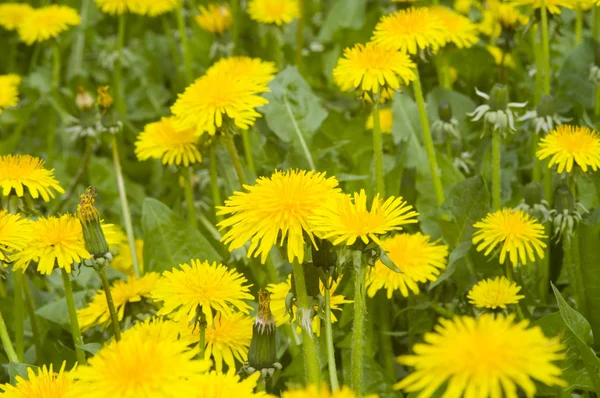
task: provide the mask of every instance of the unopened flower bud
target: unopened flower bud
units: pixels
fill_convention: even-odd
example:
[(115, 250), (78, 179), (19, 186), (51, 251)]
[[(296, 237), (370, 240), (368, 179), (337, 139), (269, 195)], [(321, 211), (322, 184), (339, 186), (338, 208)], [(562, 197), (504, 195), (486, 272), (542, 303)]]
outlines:
[(505, 85), (499, 84), (495, 84), (491, 91), (490, 95), (489, 106), (492, 111), (497, 111), (499, 110), (504, 111), (508, 109), (509, 97), (508, 93), (508, 89)]
[(444, 122), (448, 123), (452, 121), (452, 108), (450, 104), (446, 101), (442, 101), (439, 105), (438, 111), (440, 119)]
[(258, 370), (275, 368), (276, 360), (276, 327), (274, 319), (270, 309), (270, 293), (263, 289), (258, 291), (258, 298), (259, 304), (258, 311), (253, 328), (252, 338), (250, 344), (248, 356), (248, 365), (250, 369)]
[(96, 258), (104, 257), (109, 252), (109, 248), (100, 224), (100, 218), (99, 213), (94, 205), (95, 199), (95, 191), (93, 187), (87, 187), (85, 194), (80, 195), (80, 203), (77, 211), (80, 222), (82, 226), (86, 250), (93, 256)]
[(553, 117), (555, 114), (554, 98), (550, 95), (545, 95), (541, 98), (537, 108), (537, 113), (538, 117), (546, 117), (548, 116)]

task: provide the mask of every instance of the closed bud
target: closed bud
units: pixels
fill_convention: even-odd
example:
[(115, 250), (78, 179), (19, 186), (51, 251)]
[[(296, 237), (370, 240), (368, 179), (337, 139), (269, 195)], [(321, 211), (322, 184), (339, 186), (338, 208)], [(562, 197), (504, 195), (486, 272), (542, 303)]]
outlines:
[(491, 91), (490, 95), (489, 106), (492, 111), (507, 111), (508, 107), (509, 100), (508, 89), (505, 85), (501, 84), (495, 84)]
[(87, 187), (85, 194), (80, 195), (80, 203), (77, 211), (80, 222), (82, 226), (86, 250), (95, 258), (103, 257), (109, 252), (109, 248), (100, 224), (100, 218), (98, 210), (94, 205), (96, 193), (93, 187)]
[(438, 111), (440, 119), (441, 120), (449, 124), (452, 120), (452, 108), (450, 104), (446, 101), (442, 101), (439, 105)]
[(553, 117), (555, 114), (554, 98), (550, 95), (545, 95), (541, 98), (537, 108), (537, 113), (538, 117), (546, 117), (548, 116)]
[(277, 367), (276, 362), (276, 327), (274, 319), (270, 309), (270, 293), (261, 288), (258, 293), (258, 298), (259, 304), (258, 311), (253, 328), (252, 338), (250, 344), (248, 356), (248, 366), (255, 370), (259, 370), (273, 368)]
[(90, 110), (94, 105), (94, 101), (93, 99), (83, 86), (79, 85), (77, 88), (77, 93), (75, 101), (77, 107), (80, 112), (85, 112)]

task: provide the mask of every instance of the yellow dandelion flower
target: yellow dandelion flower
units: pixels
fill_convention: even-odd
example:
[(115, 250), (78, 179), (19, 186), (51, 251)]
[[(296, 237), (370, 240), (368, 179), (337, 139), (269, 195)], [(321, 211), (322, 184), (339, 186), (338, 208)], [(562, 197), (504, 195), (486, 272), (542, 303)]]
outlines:
[[(337, 392), (330, 392), (329, 388), (324, 383), (319, 390), (314, 384), (304, 388), (293, 389), (282, 392), (281, 398), (360, 398), (353, 390), (346, 386), (342, 386)], [(366, 398), (377, 398), (377, 395), (373, 394), (363, 397)]]
[(521, 287), (503, 276), (492, 279), (488, 279), (480, 281), (470, 290), (467, 297), (470, 303), (480, 308), (488, 308), (493, 309), (500, 308), (504, 309), (508, 304), (515, 304), (526, 296), (518, 295)]
[(12, 73), (7, 75), (0, 75), (0, 115), (2, 114), (4, 109), (14, 107), (18, 104), (19, 98), (19, 86), (21, 82), (21, 77)]
[(271, 81), (277, 72), (277, 68), (273, 62), (265, 61), (258, 58), (253, 58), (246, 56), (235, 56), (231, 57), (223, 58), (216, 62), (207, 70), (206, 74), (219, 73), (249, 80), (255, 83), (255, 84), (265, 86)]
[[(151, 272), (146, 274), (139, 279), (131, 278), (128, 281), (118, 280), (112, 284), (111, 291), (115, 308), (117, 312), (119, 321), (123, 320), (124, 314), (128, 303), (132, 303), (141, 302), (145, 297), (149, 299), (159, 277), (159, 274)], [(105, 330), (111, 323), (111, 319), (104, 290), (99, 290), (88, 305), (77, 312), (81, 329), (84, 331), (96, 326), (101, 326)]]
[(331, 200), (325, 205), (315, 211), (315, 215), (310, 218), (311, 228), (313, 232), (323, 239), (331, 239), (334, 245), (344, 242), (349, 246), (355, 243), (358, 238), (366, 245), (371, 240), (381, 245), (378, 236), (394, 231), (400, 231), (404, 225), (418, 222), (416, 218), (419, 214), (400, 197), (389, 197), (385, 202), (376, 195), (372, 202), (370, 210), (367, 209), (367, 197), (365, 191), (361, 191), (352, 195), (340, 195), (337, 200)]
[(365, 45), (357, 44), (352, 48), (345, 48), (344, 57), (340, 58), (333, 72), (334, 81), (343, 91), (347, 91), (358, 88), (373, 93), (378, 93), (382, 88), (397, 89), (402, 85), (407, 85), (416, 78), (414, 71), (415, 65), (404, 51), (395, 50), (377, 43), (370, 42)]
[(441, 20), (446, 30), (448, 43), (452, 43), (459, 48), (469, 48), (476, 44), (479, 40), (477, 30), (477, 26), (466, 17), (457, 13), (446, 7), (442, 6), (431, 7), (431, 12)]
[(185, 342), (177, 338), (177, 330), (171, 321), (152, 321), (139, 324), (124, 332), (120, 341), (111, 341), (88, 360), (88, 366), (80, 367), (75, 375), (78, 379), (77, 388), (85, 398), (128, 398), (147, 397), (174, 398), (195, 396), (196, 392), (193, 381), (210, 367), (210, 362), (193, 359), (197, 353), (189, 349)]
[(174, 313), (171, 317), (178, 322), (181, 318), (192, 320), (196, 315), (196, 311), (199, 306), (206, 317), (208, 324), (213, 324), (213, 310), (227, 317), (231, 317), (235, 313), (235, 309), (247, 314), (251, 307), (243, 300), (252, 300), (253, 297), (249, 294), (249, 285), (244, 285), (247, 281), (243, 275), (228, 269), (222, 264), (203, 262), (199, 260), (192, 260), (191, 265), (183, 264), (171, 271), (165, 271), (157, 283), (152, 295), (155, 301), (163, 301), (163, 307), (159, 310), (158, 315), (168, 315)]
[(16, 376), (16, 385), (12, 385), (8, 383), (0, 386), (0, 395), (4, 398), (75, 398), (74, 375), (75, 370), (65, 371), (66, 361), (63, 361), (59, 372), (54, 372), (52, 363), (49, 367), (45, 365), (37, 369), (37, 373), (31, 367), (27, 368), (27, 380), (20, 376)]
[(587, 11), (593, 8), (595, 4), (599, 4), (600, 6), (600, 3), (598, 3), (594, 0), (573, 0), (573, 8), (577, 10), (586, 11)]
[[(133, 266), (133, 257), (128, 241), (116, 247), (118, 252), (114, 256), (110, 266), (114, 269), (130, 277), (135, 276), (135, 272)], [(142, 239), (136, 239), (135, 242), (137, 257), (141, 273), (144, 269), (143, 256), (143, 251), (144, 243)]]
[[(380, 129), (383, 134), (391, 134), (393, 125), (393, 113), (391, 108), (380, 109), (379, 115), (380, 119)], [(366, 130), (372, 130), (374, 126), (373, 114), (370, 114), (367, 120), (366, 125)]]
[(492, 38), (498, 38), (502, 31), (502, 27), (499, 23), (496, 18), (496, 14), (491, 8), (487, 8), (482, 11), (482, 17), (481, 21), (477, 25), (478, 30), (482, 34), (488, 36)]
[(308, 219), (326, 200), (339, 193), (338, 182), (334, 177), (326, 178), (325, 173), (310, 171), (291, 170), (286, 172), (276, 171), (270, 178), (260, 177), (254, 186), (243, 186), (248, 192), (236, 192), (225, 202), (225, 206), (219, 207), (217, 214), (229, 216), (218, 224), (220, 229), (230, 228), (220, 241), (228, 245), (230, 251), (242, 247), (247, 241), (251, 242), (248, 252), (248, 257), (260, 255), (263, 265), (270, 250), (279, 241), (280, 247), (286, 241), (289, 262), (293, 262), (296, 257), (301, 264), (304, 259), (305, 232), (314, 244), (312, 232), (308, 227)]
[(261, 23), (270, 24), (275, 24), (279, 26), (290, 23), (295, 19), (300, 17), (301, 13), (299, 5), (297, 0), (251, 0), (248, 4), (248, 12), (251, 19)]
[(419, 8), (411, 8), (398, 11), (392, 14), (382, 17), (376, 26), (372, 40), (376, 42), (414, 54), (421, 50), (430, 49), (435, 52), (448, 41), (447, 31), (443, 21), (428, 8), (423, 7)]
[(19, 197), (23, 197), (26, 191), (32, 198), (36, 199), (40, 197), (46, 202), (55, 197), (53, 191), (60, 193), (65, 193), (54, 176), (54, 169), (50, 170), (44, 169), (44, 160), (28, 155), (7, 155), (0, 157), (0, 187), (2, 187), (2, 195), (5, 196), (15, 194)]
[(402, 272), (395, 272), (379, 261), (371, 268), (367, 277), (367, 293), (371, 298), (381, 289), (387, 289), (387, 297), (391, 299), (394, 291), (399, 290), (404, 297), (408, 297), (409, 289), (415, 294), (420, 293), (418, 284), (437, 280), (440, 274), (446, 267), (448, 252), (448, 246), (439, 244), (430, 241), (431, 237), (419, 233), (414, 234), (399, 234), (391, 238), (382, 241), (382, 246), (391, 260)]
[[(221, 374), (223, 370), (223, 362), (227, 365), (229, 372), (235, 373), (236, 369), (236, 360), (241, 363), (247, 361), (249, 345), (252, 337), (253, 319), (245, 314), (239, 313), (235, 313), (230, 317), (225, 317), (220, 314), (215, 317), (213, 325), (209, 324), (206, 328), (205, 333), (205, 358), (212, 358), (214, 362), (216, 371)], [(190, 344), (197, 344), (199, 340), (199, 327), (190, 322), (186, 319), (182, 318), (178, 323), (181, 329), (181, 339), (186, 340)]]
[[(292, 308), (291, 315), (286, 308), (286, 297), (292, 289), (291, 284), (291, 274), (286, 281), (276, 284), (269, 284), (267, 289), (271, 294), (270, 298), (271, 311), (275, 320), (276, 326), (280, 326), (286, 323), (297, 321), (296, 311), (296, 307)], [(352, 303), (352, 300), (348, 300), (342, 295), (336, 295), (335, 292), (341, 280), (331, 283), (330, 294), (331, 295), (330, 302), (331, 316), (332, 324), (337, 322), (337, 317), (333, 311), (341, 311), (341, 305), (348, 303)], [(312, 322), (311, 328), (312, 332), (318, 336), (320, 335), (322, 319), (318, 316), (314, 316)], [(321, 295), (325, 295), (325, 288), (322, 282), (319, 281)], [(301, 332), (301, 328), (297, 326), (296, 331), (299, 335)], [(314, 306), (314, 311), (318, 311), (318, 306)]]
[(231, 374), (224, 374), (214, 371), (197, 376), (194, 380), (195, 394), (190, 396), (193, 398), (261, 398), (272, 397), (264, 392), (254, 392), (260, 376), (260, 372), (256, 372), (250, 376), (242, 380), (239, 375)]
[(487, 45), (486, 48), (493, 58), (496, 65), (503, 63), (505, 67), (511, 68), (515, 68), (516, 66), (514, 59), (510, 53), (504, 53), (502, 49), (496, 46)]
[(464, 15), (468, 15), (471, 9), (473, 2), (473, 0), (454, 0), (453, 5), (453, 9), (457, 12)]
[(10, 31), (16, 30), (21, 23), (26, 19), (33, 10), (33, 9), (29, 4), (19, 3), (7, 3), (3, 4), (0, 4), (0, 26), (1, 26)]
[(59, 216), (41, 217), (32, 225), (28, 244), (19, 255), (14, 269), (26, 269), (31, 261), (37, 261), (37, 271), (43, 274), (50, 274), (56, 265), (70, 273), (74, 263), (79, 263), (85, 259), (89, 259), (90, 255), (85, 248), (82, 228), (78, 218), (70, 214), (66, 214)]
[(72, 26), (76, 26), (80, 24), (80, 17), (76, 10), (70, 7), (62, 5), (51, 5), (42, 8), (34, 9), (17, 28), (20, 37), (27, 45), (31, 45), (37, 42), (41, 42), (49, 39), (58, 37), (59, 34), (67, 30)]
[(230, 28), (233, 21), (231, 11), (228, 4), (224, 3), (210, 3), (207, 7), (203, 6), (199, 7), (200, 14), (195, 17), (197, 24), (204, 30), (210, 33), (222, 34)]
[[(572, 9), (573, 7), (572, 0), (544, 0), (547, 10), (552, 14), (558, 15), (561, 14), (561, 7), (563, 8)], [(541, 8), (542, 0), (513, 0), (512, 3), (518, 6), (530, 6), (536, 9)]]
[(392, 2), (401, 3), (414, 3), (419, 1), (421, 0), (392, 0)]
[(152, 17), (160, 15), (172, 11), (179, 6), (182, 2), (182, 0), (129, 0), (127, 5), (129, 10), (133, 13), (141, 15), (146, 15)]
[(563, 125), (558, 127), (540, 140), (536, 154), (538, 159), (542, 160), (551, 157), (548, 167), (551, 168), (556, 164), (558, 173), (565, 171), (569, 174), (572, 170), (575, 163), (584, 171), (582, 172), (587, 172), (589, 167), (595, 171), (600, 167), (600, 135), (596, 132), (587, 127)]
[(474, 227), (478, 229), (474, 234), (472, 242), (477, 245), (477, 252), (486, 249), (484, 255), (489, 255), (496, 246), (501, 245), (499, 262), (503, 265), (507, 254), (514, 267), (516, 267), (519, 261), (523, 264), (526, 264), (528, 259), (535, 262), (534, 250), (540, 258), (544, 258), (544, 249), (546, 245), (541, 239), (545, 238), (543, 225), (530, 215), (520, 210), (515, 210), (506, 208), (489, 214), (482, 220), (474, 224)]
[(25, 248), (29, 241), (29, 237), (32, 223), (26, 219), (21, 219), (20, 215), (14, 214), (10, 214), (5, 210), (0, 210), (0, 262), (2, 263), (11, 262), (15, 253), (19, 252)]
[(101, 220), (101, 227), (107, 243), (111, 250), (121, 245), (122, 244), (127, 242), (127, 237), (120, 227), (114, 224), (108, 224)]
[(447, 382), (445, 397), (459, 397), (463, 396), (484, 398), (505, 396), (511, 398), (517, 398), (517, 387), (522, 388), (528, 397), (533, 397), (536, 389), (533, 379), (548, 385), (566, 387), (566, 383), (560, 379), (561, 369), (552, 362), (565, 358), (564, 347), (558, 338), (547, 338), (538, 326), (529, 328), (529, 320), (514, 323), (514, 314), (507, 317), (484, 314), (477, 319), (466, 316), (449, 319), (441, 319), (434, 332), (428, 333), (424, 336), (424, 343), (416, 344), (413, 348), (414, 354), (399, 357), (397, 362), (415, 368), (414, 372), (395, 385), (395, 388), (411, 392), (420, 391), (419, 397), (428, 398), (441, 386)]
[(495, 15), (496, 21), (505, 29), (513, 30), (520, 26), (524, 26), (528, 24), (529, 20), (527, 16), (520, 13), (512, 4), (502, 3), (495, 3), (491, 8)]
[(121, 15), (126, 13), (129, 9), (133, 0), (95, 0), (96, 5), (102, 12), (107, 13), (113, 15)]
[(179, 130), (175, 128), (174, 118), (170, 117), (166, 117), (157, 122), (150, 123), (146, 125), (143, 132), (139, 134), (135, 143), (135, 153), (139, 160), (143, 161), (150, 158), (161, 159), (163, 164), (174, 165), (172, 164), (188, 166), (197, 162), (201, 162), (202, 158), (198, 149), (199, 139), (195, 133), (194, 129), (189, 129)]

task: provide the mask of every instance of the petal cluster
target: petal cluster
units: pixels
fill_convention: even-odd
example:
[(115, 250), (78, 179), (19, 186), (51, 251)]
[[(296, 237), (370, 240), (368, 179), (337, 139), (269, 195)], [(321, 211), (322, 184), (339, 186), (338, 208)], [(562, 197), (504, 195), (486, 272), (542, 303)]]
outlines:
[(504, 308), (510, 304), (515, 304), (525, 296), (517, 294), (521, 288), (514, 282), (510, 281), (505, 277), (495, 277), (497, 278), (483, 280), (477, 283), (469, 292), (467, 297), (470, 303), (480, 308), (491, 308), (489, 309)]
[(35, 371), (32, 367), (27, 367), (27, 380), (17, 375), (15, 379), (15, 385), (8, 383), (0, 386), (0, 395), (4, 398), (69, 398), (77, 396), (74, 384), (74, 370), (69, 371), (65, 371), (66, 365), (66, 361), (64, 361), (61, 366), (58, 372), (54, 372), (53, 365), (48, 366), (44, 365)]
[(16, 30), (21, 23), (26, 19), (33, 10), (33, 9), (29, 4), (21, 3), (5, 3), (0, 5), (0, 26), (1, 26), (10, 31)]
[(536, 154), (538, 158), (542, 160), (550, 157), (549, 167), (556, 165), (558, 173), (565, 171), (569, 174), (573, 169), (574, 164), (578, 165), (584, 173), (590, 168), (595, 171), (600, 168), (600, 134), (586, 127), (567, 125), (558, 126), (558, 127), (540, 140)]
[(50, 170), (44, 169), (44, 160), (28, 155), (7, 155), (0, 157), (0, 186), (2, 189), (2, 195), (7, 196), (11, 194), (15, 194), (19, 197), (23, 197), (26, 191), (34, 199), (41, 197), (45, 202), (55, 197), (54, 191), (61, 193), (65, 193), (54, 176), (54, 169)]
[(224, 3), (211, 3), (206, 6), (200, 6), (199, 9), (200, 14), (195, 17), (196, 21), (201, 28), (209, 33), (222, 34), (230, 28), (233, 21), (231, 11), (228, 4)]
[[(17, 105), (19, 100), (19, 86), (21, 82), (21, 77), (12, 73), (7, 75), (0, 75), (0, 116), (4, 110), (13, 107)], [(2, 11), (0, 10), (0, 16)]]
[(158, 121), (146, 125), (143, 132), (138, 136), (135, 145), (135, 153), (139, 160), (146, 160), (150, 158), (161, 159), (163, 164), (188, 166), (197, 162), (201, 162), (202, 158), (198, 148), (199, 142), (199, 138), (195, 133), (194, 129), (186, 129), (180, 130), (176, 128), (172, 117), (166, 117)]
[(274, 24), (279, 26), (290, 23), (295, 19), (300, 17), (301, 13), (298, 0), (251, 0), (248, 4), (248, 11), (250, 18), (258, 22), (268, 24)]
[(26, 247), (30, 238), (31, 226), (32, 223), (26, 219), (22, 219), (20, 215), (10, 214), (5, 210), (0, 210), (0, 263), (6, 263), (13, 260), (13, 256), (22, 250)]
[(58, 37), (63, 32), (67, 30), (72, 26), (77, 26), (81, 22), (80, 17), (76, 10), (70, 7), (62, 5), (52, 5), (36, 9), (29, 13), (26, 17), (17, 27), (20, 38), (27, 44), (31, 45), (37, 42), (41, 42), (49, 39)]

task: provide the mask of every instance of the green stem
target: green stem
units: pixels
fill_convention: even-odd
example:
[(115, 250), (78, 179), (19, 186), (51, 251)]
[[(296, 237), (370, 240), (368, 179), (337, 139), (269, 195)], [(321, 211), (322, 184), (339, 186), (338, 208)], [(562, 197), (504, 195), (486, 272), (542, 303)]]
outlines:
[[(55, 112), (52, 112), (52, 116), (48, 122), (47, 139), (47, 158), (48, 156), (47, 167), (52, 168), (55, 156), (56, 136), (56, 117)], [(53, 62), (52, 73), (52, 87), (53, 95), (58, 95), (60, 83), (61, 59), (60, 50), (56, 41), (54, 41), (52, 45), (52, 58)]]
[(35, 348), (36, 355), (36, 359), (38, 363), (44, 363), (42, 356), (43, 356), (41, 335), (39, 327), (35, 310), (35, 305), (27, 279), (26, 275), (24, 273), (23, 289), (24, 287), (25, 301), (30, 321)]
[(122, 56), (125, 38), (126, 18), (126, 14), (123, 14), (118, 17), (118, 26), (117, 49), (117, 59), (115, 60), (114, 71), (115, 104), (117, 109), (122, 115), (126, 115), (126, 108), (122, 86)]
[[(218, 179), (217, 168), (217, 164), (216, 147), (214, 143), (210, 145), (209, 150), (210, 176), (212, 197), (214, 209), (216, 213), (216, 208), (222, 204), (219, 185)], [(218, 215), (216, 217), (217, 221), (221, 221), (222, 217)]]
[(366, 266), (362, 264), (362, 251), (355, 250), (352, 254), (355, 279), (354, 309), (352, 338), (351, 347), (351, 385), (357, 396), (362, 396), (363, 392), (364, 376), (364, 333), (366, 313)]
[(234, 55), (238, 54), (239, 50), (240, 25), (240, 0), (231, 0), (231, 11), (233, 23), (232, 24), (232, 41), (234, 46), (233, 51)]
[(317, 348), (310, 329), (312, 318), (306, 322), (309, 326), (305, 327), (301, 326), (305, 323), (302, 317), (311, 316), (313, 311), (307, 292), (305, 279), (302, 265), (295, 260), (292, 264), (296, 291), (296, 301), (298, 309), (298, 318), (302, 329), (304, 358), (306, 375), (307, 385), (313, 385), (319, 387), (321, 383), (320, 366)]
[(500, 159), (501, 153), (501, 131), (496, 129), (493, 133), (492, 158), (492, 207), (493, 211), (498, 211), (501, 207), (501, 163)]
[(453, 155), (452, 146), (451, 136), (447, 135), (446, 138), (446, 153), (449, 160), (451, 160), (453, 159)]
[(60, 213), (63, 208), (71, 198), (75, 192), (77, 187), (87, 172), (91, 158), (93, 150), (93, 142), (91, 137), (86, 137), (85, 148), (83, 156), (81, 159), (78, 170), (76, 172), (66, 192), (63, 196), (60, 201), (48, 214), (56, 214)]
[(184, 16), (183, 3), (178, 6), (177, 12), (177, 22), (181, 39), (182, 51), (185, 68), (186, 80), (186, 84), (191, 83), (193, 79), (192, 68), (191, 53), (189, 47)]
[(254, 176), (256, 176), (256, 172), (253, 155), (252, 145), (249, 134), (249, 130), (241, 130), (240, 135), (241, 133), (244, 148), (244, 152), (249, 170), (251, 171)]
[(239, 181), (242, 188), (246, 185), (246, 181), (242, 165), (235, 144), (234, 139), (232, 135), (226, 134), (223, 138), (225, 145), (230, 154)]
[(327, 347), (328, 361), (328, 365), (330, 384), (331, 388), (334, 393), (339, 389), (339, 383), (337, 373), (337, 369), (335, 359), (335, 349), (333, 339), (332, 324), (330, 302), (331, 294), (329, 286), (325, 286), (325, 302), (324, 306), (325, 316), (325, 327)]
[(18, 363), (21, 362), (18, 357), (16, 353), (9, 335), (9, 334), (2, 314), (0, 310), (0, 340), (10, 362)]
[(206, 328), (207, 324), (205, 316), (203, 312), (201, 312), (199, 322), (199, 346), (198, 350), (199, 358), (200, 360), (204, 359), (205, 355), (205, 349), (206, 341), (205, 343)]
[(273, 262), (271, 254), (268, 255), (265, 265), (266, 266), (269, 283), (273, 283), (275, 284), (279, 283), (279, 279), (277, 273), (277, 271)]
[(126, 190), (121, 166), (119, 156), (117, 140), (115, 135), (112, 136), (112, 154), (117, 183), (123, 215), (125, 227), (131, 252), (134, 271), (136, 278), (140, 278), (140, 268), (137, 253), (131, 215), (128, 203)]
[(600, 6), (599, 8), (598, 6), (594, 8), (593, 15), (593, 24), (592, 31), (593, 37), (596, 41), (600, 41)]
[(316, 168), (312, 156), (304, 138), (298, 125), (290, 105), (286, 95), (284, 95), (284, 104), (285, 102), (287, 112), (290, 118), (298, 139), (300, 143), (304, 153), (306, 159), (309, 165), (310, 169), (315, 170)]
[(37, 65), (39, 59), (39, 55), (41, 50), (41, 44), (37, 42), (34, 46), (33, 53), (30, 60), (28, 68), (28, 74), (31, 74)]
[(389, 380), (395, 380), (395, 360), (392, 338), (389, 332), (393, 330), (391, 323), (391, 314), (393, 309), (392, 302), (388, 300), (384, 294), (378, 294), (376, 299), (379, 307), (379, 326), (381, 349), (381, 358), (383, 362), (385, 374)]
[(535, 89), (534, 100), (537, 105), (542, 98), (543, 88), (543, 80), (544, 72), (542, 52), (541, 45), (541, 41), (538, 41), (537, 37), (537, 33), (539, 30), (539, 24), (537, 24), (532, 27), (531, 32), (531, 37), (532, 45), (534, 52), (534, 56), (536, 65), (535, 84)]
[(533, 181), (537, 183), (541, 182), (542, 166), (541, 162), (539, 160), (536, 155), (539, 136), (536, 134), (531, 134), (531, 141), (530, 156), (533, 160), (533, 169), (532, 173), (533, 173), (532, 177)]
[(563, 266), (567, 269), (567, 273), (571, 292), (575, 300), (577, 305), (577, 309), (582, 313), (583, 298), (580, 294), (583, 287), (579, 285), (579, 279), (577, 275), (576, 266), (573, 260), (573, 247), (572, 236), (565, 236), (562, 238), (563, 248)]
[(180, 61), (179, 55), (177, 49), (175, 42), (173, 41), (173, 37), (171, 29), (169, 24), (167, 15), (160, 17), (164, 33), (168, 41), (172, 59), (173, 59), (174, 65), (178, 65)]
[(82, 0), (80, 13), (81, 19), (81, 23), (77, 31), (74, 41), (70, 63), (70, 67), (68, 69), (68, 80), (75, 76), (83, 76), (83, 59), (85, 47), (86, 35), (88, 24), (88, 18), (91, 2), (91, 0)]
[(189, 168), (185, 167), (182, 171), (184, 182), (184, 190), (187, 208), (188, 218), (191, 226), (195, 229), (198, 227), (197, 222), (197, 218), (192, 185), (192, 175)]
[(580, 45), (582, 41), (583, 19), (583, 12), (579, 6), (576, 11), (575, 30), (575, 46), (576, 46)]
[(443, 307), (436, 303), (431, 302), (433, 303), (430, 304), (430, 308), (440, 315), (446, 318), (452, 319), (455, 315), (453, 312)]
[(102, 282), (103, 287), (111, 319), (113, 331), (116, 341), (119, 341), (121, 338), (121, 333), (119, 320), (117, 312), (114, 303), (110, 286), (106, 272), (106, 267), (101, 265), (98, 274)]
[(445, 51), (441, 50), (438, 54), (436, 58), (437, 62), (439, 86), (443, 89), (448, 90), (452, 90), (452, 83), (450, 73), (450, 69), (448, 55)]
[(383, 199), (385, 196), (385, 187), (383, 167), (383, 151), (382, 138), (380, 126), (380, 93), (374, 96), (373, 109), (373, 146), (375, 162), (375, 169), (376, 191)]
[(14, 322), (15, 344), (16, 351), (19, 362), (24, 362), (24, 348), (25, 344), (24, 333), (24, 325), (25, 313), (23, 294), (23, 290), (24, 276), (23, 272), (13, 270), (14, 284), (13, 288), (14, 290)]
[(65, 294), (70, 321), (70, 326), (75, 348), (76, 357), (79, 365), (83, 366), (87, 364), (85, 352), (79, 348), (83, 345), (83, 341), (80, 330), (77, 315), (74, 299), (72, 287), (69, 275), (65, 269), (61, 267), (61, 273)]
[[(595, 90), (595, 116), (600, 116), (600, 86), (597, 86)], [(599, 13), (600, 15), (600, 12), (598, 12)]]
[(296, 34), (296, 65), (299, 72), (302, 73), (302, 52), (304, 44), (304, 36), (305, 14), (305, 9), (304, 0), (298, 0), (298, 5), (300, 12), (300, 17), (298, 21), (297, 29)]
[(583, 272), (581, 266), (581, 262), (579, 250), (579, 235), (577, 229), (574, 230), (571, 237), (572, 253), (572, 262), (577, 282), (577, 287), (578, 291), (576, 296), (579, 297), (578, 307), (580, 312), (586, 317), (590, 316), (589, 315), (587, 305), (585, 290), (585, 286)]
[(415, 97), (418, 106), (420, 121), (424, 138), (425, 145), (427, 153), (431, 175), (436, 197), (437, 205), (440, 206), (445, 201), (444, 192), (441, 179), (438, 172), (438, 168), (436, 156), (427, 115), (425, 106), (425, 102), (418, 69), (416, 67), (414, 70), (416, 77), (415, 81), (413, 82)]
[(58, 90), (60, 83), (61, 61), (61, 56), (59, 47), (57, 42), (53, 40), (52, 47), (53, 60), (52, 77), (52, 90)]
[(551, 209), (554, 201), (553, 194), (553, 181), (552, 170), (549, 168), (545, 167), (544, 170), (544, 178), (543, 176), (544, 182), (544, 196), (550, 207)]
[(542, 39), (542, 51), (544, 71), (543, 88), (543, 93), (547, 95), (551, 95), (551, 76), (552, 74), (550, 64), (550, 57), (549, 34), (548, 19), (546, 5), (546, 0), (541, 0), (541, 7)]

